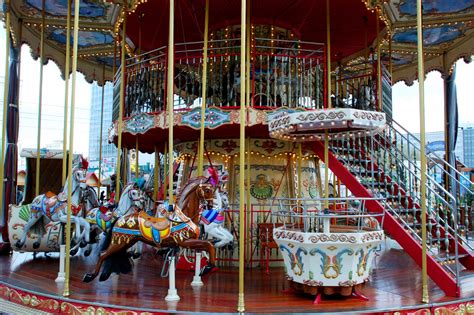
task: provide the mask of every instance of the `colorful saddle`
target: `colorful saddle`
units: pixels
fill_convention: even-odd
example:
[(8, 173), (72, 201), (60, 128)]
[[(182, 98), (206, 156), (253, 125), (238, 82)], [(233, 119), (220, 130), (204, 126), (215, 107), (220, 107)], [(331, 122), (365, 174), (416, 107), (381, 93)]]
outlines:
[(153, 217), (147, 214), (147, 213), (143, 211), (138, 214), (138, 220), (141, 234), (147, 239), (158, 244), (162, 241), (161, 240), (169, 236), (171, 228), (171, 222), (165, 217)]

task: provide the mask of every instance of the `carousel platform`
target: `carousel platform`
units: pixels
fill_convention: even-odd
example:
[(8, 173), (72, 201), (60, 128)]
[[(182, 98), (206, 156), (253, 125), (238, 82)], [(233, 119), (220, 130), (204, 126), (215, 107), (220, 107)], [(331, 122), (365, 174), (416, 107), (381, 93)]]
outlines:
[[(222, 267), (218, 271), (203, 278), (204, 286), (195, 290), (190, 285), (193, 276), (192, 272), (178, 270), (176, 276), (178, 293), (182, 300), (172, 303), (163, 300), (167, 293), (168, 279), (160, 277), (162, 258), (147, 248), (141, 258), (136, 260), (133, 274), (117, 276), (113, 276), (105, 282), (82, 283), (83, 274), (93, 269), (96, 258), (92, 256), (87, 258), (80, 256), (71, 258), (71, 294), (69, 298), (62, 297), (62, 285), (57, 285), (54, 280), (57, 276), (58, 260), (54, 253), (49, 258), (39, 253), (35, 259), (31, 253), (15, 253), (9, 256), (0, 256), (0, 299), (45, 312), (59, 314), (115, 314), (168, 313), (172, 312), (183, 313), (235, 313), (237, 304), (238, 280), (238, 268)], [(333, 296), (324, 296), (319, 304), (313, 305), (314, 296), (283, 291), (289, 287), (282, 267), (270, 267), (270, 273), (266, 274), (263, 268), (248, 269), (245, 273), (245, 290), (246, 313), (345, 313), (349, 312), (372, 313), (412, 313), (423, 314), (429, 310), (433, 314), (450, 314), (454, 312), (461, 314), (474, 312), (474, 271), (462, 271), (461, 296), (457, 298), (447, 297), (433, 282), (429, 281), (430, 304), (420, 303), (421, 291), (421, 270), (403, 250), (387, 248), (385, 243), (374, 264), (374, 269), (369, 281), (358, 291), (370, 300), (365, 301), (355, 297), (346, 298)]]

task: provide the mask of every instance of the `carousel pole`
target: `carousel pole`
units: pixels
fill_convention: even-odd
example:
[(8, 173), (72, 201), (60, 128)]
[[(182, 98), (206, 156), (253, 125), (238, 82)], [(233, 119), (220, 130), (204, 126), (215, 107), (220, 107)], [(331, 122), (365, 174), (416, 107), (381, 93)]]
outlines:
[(427, 165), (425, 143), (426, 143), (425, 126), (424, 86), (424, 74), (425, 76), (424, 68), (423, 45), (422, 5), (422, 0), (417, 0), (417, 42), (418, 64), (419, 88), (420, 132), (420, 158), (421, 180), (420, 189), (421, 197), (422, 241), (422, 303), (428, 303), (429, 299), (427, 277), (427, 247), (426, 240), (427, 236), (426, 223), (426, 212), (427, 208), (426, 201), (426, 173)]
[(393, 82), (393, 70), (392, 53), (392, 34), (390, 34), (389, 41), (389, 70), (391, 81), (390, 83), (392, 84)]
[(100, 121), (99, 142), (99, 159), (98, 170), (99, 168), (98, 177), (98, 195), (100, 198), (101, 181), (101, 177), (102, 155), (102, 146), (103, 134), (102, 136), (103, 130), (103, 120), (104, 110), (105, 88), (105, 83), (106, 85), (105, 76), (105, 64), (103, 64), (102, 75), (103, 82), (101, 94), (101, 112)]
[(208, 55), (208, 35), (209, 13), (209, 0), (206, 0), (205, 15), (204, 39), (203, 58), (202, 86), (201, 116), (200, 137), (198, 152), (198, 158), (197, 175), (202, 177), (203, 173), (204, 146), (205, 136), (205, 122), (207, 99), (207, 77)]
[(174, 141), (173, 137), (174, 121), (174, 95), (173, 90), (174, 84), (173, 80), (174, 76), (174, 0), (170, 0), (169, 17), (169, 40), (168, 45), (167, 78), (167, 96), (168, 118), (169, 126), (168, 149), (169, 158), (168, 163), (168, 173), (169, 177), (168, 182), (168, 192), (169, 204), (172, 205), (174, 204), (173, 175), (173, 151)]
[[(73, 151), (74, 145), (73, 141), (74, 139), (74, 126), (75, 104), (75, 93), (76, 79), (77, 63), (78, 41), (79, 15), (80, 0), (75, 0), (74, 22), (73, 37), (73, 52), (72, 69), (71, 104), (70, 120), (69, 125), (70, 126), (69, 139), (68, 166), (68, 173), (72, 174)], [(68, 176), (68, 187), (67, 212), (66, 235), (65, 279), (64, 284), (63, 296), (69, 296), (70, 294), (69, 288), (70, 272), (70, 244), (71, 232), (70, 234), (71, 226), (71, 215), (72, 183), (72, 176)]]
[(116, 175), (115, 200), (118, 203), (120, 196), (121, 162), (122, 139), (123, 117), (123, 111), (125, 103), (125, 76), (126, 68), (125, 59), (126, 51), (125, 47), (126, 37), (127, 6), (127, 0), (124, 0), (123, 5), (123, 21), (122, 30), (121, 53), (121, 59), (120, 68), (121, 66), (120, 97), (119, 109), (118, 126), (117, 128), (118, 132), (117, 148)]
[[(10, 33), (10, 0), (5, 0), (5, 21), (6, 35), (6, 39), (5, 66), (4, 86), (3, 105), (3, 111), (1, 147), (1, 153), (0, 172), (1, 179), (0, 182), (0, 207), (3, 207), (4, 187), (4, 171), (5, 153), (6, 135), (7, 123), (8, 99), (9, 77), (9, 73)], [(6, 209), (1, 209), (0, 213), (2, 214), (1, 218), (3, 218), (5, 213)], [(8, 222), (4, 222), (6, 227), (7, 223)]]
[[(327, 109), (332, 109), (331, 96), (331, 55), (330, 32), (330, 4), (329, 0), (326, 0), (326, 24), (327, 46), (327, 57), (326, 55), (327, 63)], [(325, 173), (324, 183), (325, 191), (324, 195), (325, 199), (324, 206), (325, 210), (329, 210), (329, 199), (328, 201), (329, 193), (329, 140), (329, 136), (327, 128), (325, 131), (324, 155)]]
[(377, 64), (377, 109), (378, 111), (382, 111), (382, 80), (381, 59), (380, 37), (379, 16), (379, 10), (380, 9), (376, 8), (376, 36), (377, 36), (376, 40)]
[(245, 89), (246, 75), (245, 71), (246, 65), (246, 0), (241, 0), (241, 30), (240, 73), (241, 80), (240, 85), (240, 131), (239, 164), (240, 169), (239, 180), (240, 193), (239, 196), (239, 289), (237, 311), (242, 313), (245, 312), (244, 287), (244, 263), (245, 241), (244, 237), (245, 229), (245, 223), (244, 219), (245, 205), (244, 191), (245, 181), (245, 106)]
[(139, 165), (139, 150), (138, 133), (136, 137), (135, 150), (135, 177), (137, 180), (140, 174)]
[(164, 148), (163, 161), (164, 171), (163, 182), (163, 186), (164, 190), (163, 197), (165, 199), (168, 194), (168, 187), (166, 184), (166, 178), (168, 170), (168, 165), (166, 161), (168, 156), (167, 152), (168, 150), (168, 146), (166, 142), (165, 143)]
[(158, 193), (158, 189), (159, 181), (158, 182), (160, 164), (159, 153), (156, 145), (155, 144), (154, 153), (155, 157), (154, 176), (154, 190), (153, 194), (154, 196), (154, 200), (157, 200)]
[(72, 8), (71, 1), (73, 0), (67, 0), (67, 4), (68, 6), (67, 10), (66, 35), (67, 40), (66, 41), (65, 68), (64, 72), (65, 84), (65, 89), (64, 112), (63, 137), (63, 150), (62, 173), (62, 180), (63, 186), (66, 182), (67, 170), (67, 161), (66, 157), (67, 153), (67, 137), (68, 119), (69, 91), (69, 85), (70, 63), (70, 42), (71, 16), (71, 12)]
[(45, 0), (42, 0), (42, 14), (41, 12), (42, 20), (41, 24), (40, 45), (40, 75), (39, 88), (38, 111), (38, 118), (37, 122), (38, 126), (37, 131), (37, 143), (36, 164), (35, 187), (35, 196), (39, 195), (40, 169), (40, 162), (41, 132), (41, 128), (42, 106), (43, 83), (44, 51), (44, 43), (45, 21)]
[(303, 158), (302, 150), (302, 146), (301, 142), (298, 142), (298, 148), (297, 146), (298, 152), (297, 172), (298, 179), (297, 186), (298, 190), (297, 194), (297, 198), (302, 198), (302, 156)]

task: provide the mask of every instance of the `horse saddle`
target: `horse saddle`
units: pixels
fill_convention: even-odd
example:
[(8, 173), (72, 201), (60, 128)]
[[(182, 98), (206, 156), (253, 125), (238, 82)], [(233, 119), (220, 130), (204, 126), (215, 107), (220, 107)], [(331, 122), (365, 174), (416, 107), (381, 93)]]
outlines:
[(145, 238), (149, 240), (159, 244), (161, 240), (169, 236), (171, 227), (171, 222), (165, 217), (153, 217), (149, 215), (146, 212), (142, 211), (138, 214), (138, 220), (141, 233)]

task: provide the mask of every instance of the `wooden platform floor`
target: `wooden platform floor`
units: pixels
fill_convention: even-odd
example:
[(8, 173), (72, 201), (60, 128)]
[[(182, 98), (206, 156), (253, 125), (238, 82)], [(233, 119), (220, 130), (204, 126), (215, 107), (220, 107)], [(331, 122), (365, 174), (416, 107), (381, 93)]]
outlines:
[[(187, 271), (178, 271), (176, 276), (178, 293), (182, 299), (177, 303), (167, 303), (164, 299), (167, 293), (167, 279), (160, 278), (162, 261), (160, 256), (156, 256), (150, 250), (145, 252), (143, 257), (136, 261), (133, 274), (117, 276), (113, 276), (106, 282), (95, 281), (88, 284), (81, 282), (84, 273), (93, 269), (96, 257), (73, 257), (71, 261), (71, 300), (119, 308), (129, 307), (135, 310), (193, 312), (236, 312), (238, 287), (238, 268), (224, 268), (204, 278), (205, 286), (195, 290), (189, 285), (192, 279), (192, 273)], [(420, 303), (421, 291), (421, 270), (403, 250), (390, 249), (382, 251), (376, 259), (374, 270), (370, 280), (359, 292), (370, 298), (369, 302), (354, 298), (324, 297), (320, 305), (313, 305), (313, 297), (309, 295), (301, 295), (294, 293), (285, 294), (281, 292), (288, 287), (282, 267), (270, 268), (270, 274), (266, 275), (260, 268), (245, 270), (245, 301), (246, 311), (251, 313), (332, 312), (346, 312), (350, 311), (369, 312), (379, 312), (403, 309), (418, 309), (427, 306)], [(57, 275), (58, 260), (55, 256), (48, 258), (41, 254), (34, 259), (31, 253), (14, 253), (12, 256), (0, 256), (0, 282), (40, 294), (55, 296), (61, 296), (62, 287), (53, 282)], [(454, 302), (458, 300), (474, 299), (474, 271), (462, 271), (462, 298), (445, 297), (443, 293), (433, 282), (429, 281), (430, 303)]]

